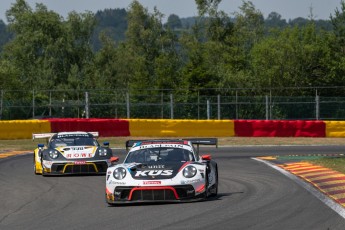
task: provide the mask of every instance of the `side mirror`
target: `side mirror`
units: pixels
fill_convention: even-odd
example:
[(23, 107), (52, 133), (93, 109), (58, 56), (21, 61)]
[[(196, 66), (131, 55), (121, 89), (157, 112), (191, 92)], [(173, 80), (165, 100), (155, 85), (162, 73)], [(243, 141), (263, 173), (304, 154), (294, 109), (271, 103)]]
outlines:
[(109, 142), (103, 142), (103, 145), (107, 147), (109, 146)]
[(211, 155), (203, 155), (202, 154), (201, 159), (207, 161), (211, 161)]
[(114, 163), (119, 161), (119, 157), (112, 157), (111, 156), (110, 161), (113, 165)]

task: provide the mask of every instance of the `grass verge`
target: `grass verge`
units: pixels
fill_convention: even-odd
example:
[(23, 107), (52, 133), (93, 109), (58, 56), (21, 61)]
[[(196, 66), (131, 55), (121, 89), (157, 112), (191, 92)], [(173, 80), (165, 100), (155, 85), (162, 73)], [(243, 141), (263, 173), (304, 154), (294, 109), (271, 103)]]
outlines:
[[(345, 138), (308, 138), (300, 137), (296, 138), (290, 137), (222, 137), (218, 138), (219, 146), (245, 146), (276, 145), (345, 145)], [(25, 150), (32, 151), (36, 148), (38, 143), (42, 143), (46, 144), (46, 139), (38, 139), (34, 140), (28, 139), (20, 139), (18, 140), (0, 140), (0, 151), (11, 150)], [(125, 148), (125, 141), (132, 139), (155, 139), (155, 137), (102, 137), (98, 139), (101, 144), (105, 141), (109, 141), (111, 147), (121, 148)], [(167, 137), (168, 139), (177, 137)]]
[(343, 173), (345, 174), (345, 157), (326, 157), (322, 158), (306, 161), (312, 164), (321, 166), (338, 171), (338, 172)]

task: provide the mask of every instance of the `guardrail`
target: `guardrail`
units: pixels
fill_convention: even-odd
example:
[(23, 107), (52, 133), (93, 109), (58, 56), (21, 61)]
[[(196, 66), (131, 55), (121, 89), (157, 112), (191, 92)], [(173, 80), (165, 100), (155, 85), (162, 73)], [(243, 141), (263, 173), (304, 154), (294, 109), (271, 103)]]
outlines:
[(30, 139), (33, 133), (60, 132), (65, 131), (98, 131), (100, 137), (123, 136), (133, 136), (138, 137), (142, 136), (151, 137), (232, 137), (236, 136), (241, 137), (345, 137), (345, 121), (311, 121), (297, 120), (293, 121), (271, 120), (182, 120), (160, 119), (76, 119), (68, 118), (66, 119), (28, 120), (0, 121), (0, 139)]

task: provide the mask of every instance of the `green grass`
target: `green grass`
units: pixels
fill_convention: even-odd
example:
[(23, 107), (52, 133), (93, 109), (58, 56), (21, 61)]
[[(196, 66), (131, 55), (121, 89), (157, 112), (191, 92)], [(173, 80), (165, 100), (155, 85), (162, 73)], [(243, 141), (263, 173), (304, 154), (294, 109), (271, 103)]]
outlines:
[(325, 158), (321, 158), (312, 160), (308, 160), (306, 161), (312, 164), (317, 165), (318, 165), (335, 170), (342, 173), (345, 173), (345, 157), (323, 157)]
[[(0, 140), (0, 151), (6, 151), (25, 150), (32, 151), (36, 148), (39, 143), (43, 144), (47, 143), (45, 139), (38, 139), (34, 140), (28, 139), (20, 139), (16, 140)], [(101, 145), (104, 141), (108, 141), (110, 143), (110, 147), (123, 148), (125, 147), (125, 142), (128, 138), (121, 137), (119, 138), (112, 137), (108, 138), (99, 138), (98, 140)]]
[[(222, 137), (218, 138), (219, 146), (229, 146), (258, 145), (345, 145), (345, 138), (322, 138), (300, 137), (296, 138), (292, 137)], [(37, 147), (37, 143), (46, 143), (45, 139), (32, 140), (30, 139), (20, 139), (16, 140), (0, 140), (0, 150), (32, 150)], [(126, 140), (135, 139), (154, 139), (158, 137), (101, 137), (97, 140), (101, 143), (105, 141), (109, 141), (111, 147), (124, 148)], [(177, 138), (175, 137), (159, 137), (164, 139)], [(177, 137), (180, 139), (183, 137)]]

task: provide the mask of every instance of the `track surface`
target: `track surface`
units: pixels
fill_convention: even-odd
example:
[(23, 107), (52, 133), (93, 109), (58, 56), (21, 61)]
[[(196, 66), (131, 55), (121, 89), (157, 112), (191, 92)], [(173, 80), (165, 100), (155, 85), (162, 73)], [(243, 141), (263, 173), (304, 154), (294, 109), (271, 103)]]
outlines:
[[(249, 157), (270, 155), (344, 153), (344, 146), (322, 146), (308, 147), (296, 146), (294, 147), (259, 147), (209, 148), (201, 149), (203, 153), (212, 153), (213, 158), (218, 162), (220, 185), (218, 198), (203, 202), (173, 204), (147, 205), (135, 205), (115, 207), (110, 207), (104, 202), (105, 176), (99, 176), (42, 177), (33, 174), (31, 155), (14, 157), (0, 160), (0, 230), (15, 229), (140, 229), (255, 229), (261, 230), (276, 229), (284, 230), (299, 229), (344, 229), (345, 220), (304, 189), (280, 173), (262, 163), (254, 161)], [(124, 150), (116, 150), (114, 155), (118, 155), (123, 159)]]

